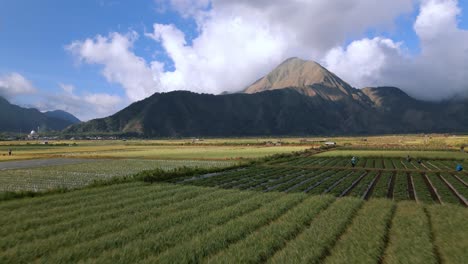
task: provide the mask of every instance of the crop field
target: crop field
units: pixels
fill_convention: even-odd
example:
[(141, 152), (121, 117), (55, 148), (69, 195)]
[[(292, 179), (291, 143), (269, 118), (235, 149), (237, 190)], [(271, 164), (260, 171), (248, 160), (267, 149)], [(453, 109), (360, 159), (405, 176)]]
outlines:
[(423, 150), (411, 149), (397, 150), (389, 149), (391, 150), (381, 149), (377, 150), (373, 149), (368, 150), (362, 149), (339, 149), (318, 154), (317, 156), (322, 157), (343, 157), (360, 156), (365, 157), (388, 158), (398, 158), (405, 157), (408, 155), (425, 159), (468, 159), (468, 154), (463, 152), (452, 150), (454, 151), (440, 150)]
[(196, 160), (147, 160), (124, 159), (120, 160), (93, 160), (78, 164), (60, 165), (36, 168), (24, 169), (20, 169), (0, 170), (0, 192), (31, 191), (45, 191), (59, 188), (64, 189), (71, 189), (85, 186), (97, 180), (104, 180), (119, 177), (129, 176), (143, 170), (159, 169), (168, 170), (180, 167), (197, 167), (202, 168), (227, 167), (236, 164), (236, 161)]
[(311, 196), (301, 193), (286, 194), (279, 192), (266, 193), (161, 183), (150, 184), (138, 182), (113, 185), (39, 197), (0, 202), (0, 263), (29, 263), (33, 262), (64, 263), (77, 262), (90, 263), (315, 263), (463, 263), (468, 257), (468, 227), (465, 223), (468, 218), (468, 210), (460, 206), (421, 204), (413, 202), (396, 202), (386, 199), (374, 199), (366, 202), (353, 197), (337, 198), (329, 195)]
[[(186, 145), (166, 144), (156, 143), (152, 141), (139, 141), (125, 142), (119, 141), (89, 142), (85, 141), (83, 142), (74, 142), (60, 143), (45, 145), (38, 144), (32, 145), (27, 142), (14, 142), (8, 145), (4, 142), (0, 146), (0, 162), (5, 161), (44, 158), (74, 158), (129, 159), (194, 160), (220, 160), (243, 159), (252, 159), (280, 153), (289, 153), (295, 151), (302, 151), (311, 147), (307, 145), (292, 145), (276, 146), (254, 145), (216, 145), (202, 144)], [(12, 150), (13, 156), (7, 156), (8, 149)]]
[(466, 172), (455, 172), (455, 165), (461, 161), (447, 160), (424, 160), (419, 163), (413, 160), (409, 163), (406, 159), (380, 158), (361, 158), (353, 169), (349, 158), (337, 157), (315, 158), (315, 156), (292, 156), (253, 166), (236, 169), (215, 174), (182, 179), (178, 178), (169, 182), (190, 185), (203, 186), (272, 192), (276, 191), (288, 193), (296, 193), (301, 192), (316, 195), (323, 195), (327, 194), (342, 197), (348, 196), (357, 197), (367, 200), (375, 198), (389, 198), (397, 201), (410, 200), (429, 203), (449, 203), (467, 206), (468, 188), (467, 184), (468, 176)]

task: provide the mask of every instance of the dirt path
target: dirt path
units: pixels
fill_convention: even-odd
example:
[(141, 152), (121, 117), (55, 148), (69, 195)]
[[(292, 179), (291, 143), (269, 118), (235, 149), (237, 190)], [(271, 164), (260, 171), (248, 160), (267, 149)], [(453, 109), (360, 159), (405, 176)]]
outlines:
[(14, 161), (10, 161), (0, 162), (0, 170), (16, 169), (27, 168), (42, 167), (44, 166), (63, 165), (81, 163), (96, 161), (92, 159), (82, 159), (60, 158), (52, 158), (50, 159), (40, 159), (30, 160)]

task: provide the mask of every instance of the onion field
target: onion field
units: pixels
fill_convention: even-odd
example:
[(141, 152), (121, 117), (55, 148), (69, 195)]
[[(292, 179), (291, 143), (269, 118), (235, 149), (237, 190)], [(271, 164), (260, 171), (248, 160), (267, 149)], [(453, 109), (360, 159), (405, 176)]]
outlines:
[(245, 190), (252, 190), (265, 192), (304, 193), (315, 195), (333, 195), (339, 197), (352, 196), (367, 200), (375, 198), (389, 198), (396, 201), (413, 200), (417, 202), (436, 203), (448, 203), (468, 206), (467, 200), (468, 194), (468, 175), (464, 172), (456, 172), (454, 168), (459, 161), (451, 160), (422, 160), (418, 162), (413, 160), (409, 162), (405, 159), (360, 158), (355, 167), (351, 166), (350, 159), (341, 157), (317, 158), (310, 156), (293, 156), (267, 162), (253, 166), (227, 171), (213, 175), (170, 180), (172, 183), (223, 188), (227, 189), (231, 188)]
[(57, 188), (68, 189), (83, 187), (97, 180), (105, 180), (118, 177), (129, 176), (143, 170), (160, 169), (169, 170), (180, 167), (198, 167), (202, 168), (225, 167), (234, 165), (237, 162), (226, 160), (227, 161), (205, 160), (147, 160), (125, 159), (123, 160), (91, 160), (88, 162), (77, 164), (60, 165), (36, 168), (0, 170), (0, 192), (31, 191), (43, 191), (57, 189)]
[[(464, 224), (468, 216), (468, 210), (460, 206), (416, 203), (411, 201), (397, 202), (386, 199), (373, 199), (369, 201), (351, 197), (339, 198), (329, 195), (311, 196), (303, 193), (257, 192), (162, 183), (149, 184), (141, 182), (131, 182), (38, 197), (5, 201), (0, 204), (0, 263), (68, 263), (72, 262), (93, 263), (330, 263), (462, 263), (468, 259), (468, 225)], [(319, 177), (324, 183), (326, 177), (334, 178), (333, 174), (317, 173), (306, 177)], [(273, 175), (274, 169), (264, 172), (264, 178)], [(358, 173), (344, 176), (352, 179), (362, 176)]]

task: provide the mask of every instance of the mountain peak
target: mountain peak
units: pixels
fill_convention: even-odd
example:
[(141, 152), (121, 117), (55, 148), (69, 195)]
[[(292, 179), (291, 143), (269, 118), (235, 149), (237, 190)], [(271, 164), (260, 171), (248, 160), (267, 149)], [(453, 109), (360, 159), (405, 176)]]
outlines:
[[(318, 93), (322, 95), (324, 88), (335, 88), (340, 90), (340, 94), (350, 95), (351, 86), (332, 73), (315, 61), (301, 59), (296, 57), (292, 57), (283, 62), (268, 74), (251, 85), (244, 90), (245, 93), (255, 93), (269, 90), (273, 90), (287, 88), (297, 88), (298, 91), (309, 96), (314, 96)], [(319, 87), (321, 91), (310, 89), (313, 86)]]

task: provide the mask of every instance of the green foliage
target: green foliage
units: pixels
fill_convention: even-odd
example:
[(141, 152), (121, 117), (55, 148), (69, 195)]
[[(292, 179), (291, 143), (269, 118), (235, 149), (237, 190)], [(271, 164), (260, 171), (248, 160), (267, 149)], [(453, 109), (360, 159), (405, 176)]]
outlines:
[(389, 242), (384, 255), (384, 259), (383, 263), (388, 264), (411, 263), (418, 264), (433, 264), (438, 263), (431, 240), (431, 228), (429, 224), (429, 220), (422, 206), (414, 203), (415, 202), (402, 202), (397, 205), (396, 211), (392, 221), (389, 236)]
[(163, 182), (195, 176), (211, 173), (215, 173), (229, 170), (239, 168), (246, 165), (237, 165), (229, 167), (221, 168), (201, 168), (197, 167), (193, 168), (189, 167), (183, 167), (175, 168), (171, 170), (165, 170), (158, 168), (157, 169), (141, 171), (133, 176), (135, 179), (150, 183), (159, 182)]
[[(251, 192), (162, 183), (148, 184), (136, 181), (125, 183), (102, 186), (38, 197), (0, 202), (0, 263), (29, 263), (33, 262), (68, 263), (84, 262), (103, 263), (173, 263), (228, 262), (234, 260), (244, 263), (322, 263), (343, 261), (347, 263), (378, 263), (381, 259), (385, 263), (403, 259), (424, 260), (431, 264), (431, 250), (434, 243), (443, 263), (462, 263), (466, 256), (468, 231), (464, 222), (468, 218), (466, 209), (459, 206), (439, 205), (426, 207), (429, 218), (422, 212), (423, 206), (410, 202), (400, 204), (387, 200), (375, 200), (368, 202), (353, 198), (336, 199), (330, 196), (309, 196), (302, 194), (291, 194)], [(391, 225), (390, 220), (395, 206), (396, 211)]]

